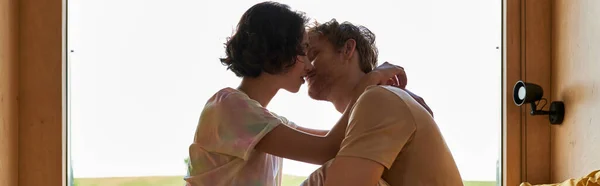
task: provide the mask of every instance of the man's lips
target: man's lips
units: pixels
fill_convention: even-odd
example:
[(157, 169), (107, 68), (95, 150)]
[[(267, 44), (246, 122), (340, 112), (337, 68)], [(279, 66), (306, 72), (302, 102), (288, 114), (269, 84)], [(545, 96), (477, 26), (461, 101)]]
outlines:
[(310, 85), (312, 83), (312, 79), (314, 79), (314, 76), (317, 74), (313, 73), (309, 73), (311, 74), (307, 74), (305, 77), (306, 81), (309, 82)]
[(305, 76), (307, 80), (312, 78), (317, 74), (313, 72), (314, 73), (310, 73)]

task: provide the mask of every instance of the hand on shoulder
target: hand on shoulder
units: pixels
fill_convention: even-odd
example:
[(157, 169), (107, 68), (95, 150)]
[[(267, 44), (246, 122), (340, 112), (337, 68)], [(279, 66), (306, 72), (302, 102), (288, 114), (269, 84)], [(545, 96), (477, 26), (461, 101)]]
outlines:
[(389, 85), (397, 87), (403, 89), (406, 87), (407, 81), (406, 74), (403, 68), (399, 66), (387, 62), (384, 63), (365, 75), (357, 85), (355, 86), (354, 91), (355, 99), (359, 96), (364, 92), (367, 87), (375, 85)]

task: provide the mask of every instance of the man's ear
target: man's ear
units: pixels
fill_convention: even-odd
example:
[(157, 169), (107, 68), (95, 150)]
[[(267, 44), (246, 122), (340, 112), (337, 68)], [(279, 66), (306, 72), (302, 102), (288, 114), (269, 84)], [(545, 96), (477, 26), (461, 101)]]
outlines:
[(356, 41), (353, 39), (348, 39), (345, 43), (342, 49), (342, 54), (343, 52), (344, 59), (349, 60), (351, 59), (355, 51), (356, 47)]

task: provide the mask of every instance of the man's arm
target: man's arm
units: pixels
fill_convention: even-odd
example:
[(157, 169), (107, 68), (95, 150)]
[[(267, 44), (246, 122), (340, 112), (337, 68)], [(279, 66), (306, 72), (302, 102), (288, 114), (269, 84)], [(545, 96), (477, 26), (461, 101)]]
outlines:
[(365, 92), (358, 100), (352, 112), (350, 117), (346, 135), (336, 158), (326, 172), (325, 186), (357, 186), (376, 185), (382, 174), (385, 168), (391, 168), (394, 161), (405, 145), (409, 143), (413, 136), (416, 130), (416, 126), (410, 110), (404, 101), (394, 93), (380, 86), (368, 88)]
[(337, 157), (332, 164), (328, 169), (326, 173), (327, 175), (324, 186), (376, 186), (382, 175), (384, 170), (384, 166), (377, 162), (368, 159), (353, 157)]

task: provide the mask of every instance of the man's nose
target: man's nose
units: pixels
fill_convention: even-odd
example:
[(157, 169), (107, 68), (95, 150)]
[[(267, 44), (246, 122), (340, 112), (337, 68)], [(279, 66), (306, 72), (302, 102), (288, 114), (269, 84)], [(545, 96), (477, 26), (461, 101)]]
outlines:
[(314, 68), (313, 61), (309, 61), (311, 62), (305, 63), (305, 70), (306, 72), (310, 72), (310, 71), (314, 70)]

